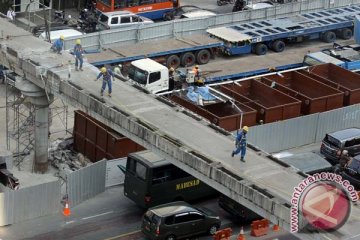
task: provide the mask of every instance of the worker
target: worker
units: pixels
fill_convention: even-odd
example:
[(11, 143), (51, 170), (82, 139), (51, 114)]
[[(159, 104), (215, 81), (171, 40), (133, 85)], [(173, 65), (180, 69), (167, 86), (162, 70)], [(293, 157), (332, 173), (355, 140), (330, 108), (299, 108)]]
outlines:
[[(80, 70), (83, 71), (82, 67), (83, 65), (83, 54), (84, 52), (81, 44), (81, 40), (79, 39), (77, 39), (74, 48), (73, 53), (74, 51), (75, 61), (75, 69), (76, 71)], [(78, 67), (79, 65), (79, 69)]]
[(244, 158), (246, 153), (246, 144), (247, 146), (246, 139), (246, 135), (249, 129), (247, 126), (244, 126), (241, 131), (237, 134), (235, 144), (236, 149), (232, 151), (231, 157), (235, 157), (233, 156), (241, 152), (241, 161), (245, 162)]
[(55, 40), (51, 47), (51, 49), (55, 52), (59, 54), (61, 54), (62, 48), (63, 50), (64, 41), (64, 37), (62, 34), (59, 39)]
[(16, 14), (13, 9), (14, 8), (10, 7), (9, 8), (7, 12), (7, 17), (10, 21), (14, 21)]
[(347, 150), (342, 150), (339, 155), (339, 159), (340, 167), (345, 167), (347, 164), (351, 159)]
[(169, 70), (169, 91), (172, 91), (174, 89), (175, 85), (175, 78), (174, 80), (175, 75), (174, 77), (175, 69), (172, 67), (170, 67)]
[(195, 76), (194, 80), (197, 81), (195, 80), (199, 80), (200, 76), (200, 72), (198, 64), (197, 66), (196, 64), (192, 70), (194, 72)]
[(126, 80), (126, 78), (122, 73), (123, 68), (122, 64), (118, 64), (114, 69), (114, 73), (120, 77), (120, 79)]
[(114, 76), (113, 72), (111, 70), (104, 67), (102, 67), (99, 74), (95, 80), (96, 81), (101, 77), (103, 77), (102, 87), (101, 88), (100, 95), (103, 96), (103, 92), (104, 92), (107, 84), (108, 87), (108, 96), (111, 97), (112, 89), (112, 83), (111, 81), (113, 80)]

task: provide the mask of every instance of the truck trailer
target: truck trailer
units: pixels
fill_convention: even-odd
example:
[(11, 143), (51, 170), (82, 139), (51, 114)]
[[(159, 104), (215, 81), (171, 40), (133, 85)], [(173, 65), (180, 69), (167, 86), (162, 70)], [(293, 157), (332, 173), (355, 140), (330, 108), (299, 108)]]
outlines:
[(319, 39), (325, 42), (330, 43), (335, 42), (336, 38), (349, 39), (353, 36), (354, 21), (355, 15), (360, 14), (360, 5), (352, 5), (350, 6), (323, 10), (311, 13), (301, 14), (289, 17), (256, 21), (244, 24), (208, 29), (206, 34), (198, 34), (190, 35), (185, 37), (142, 42), (132, 45), (108, 48), (99, 53), (87, 55), (88, 61), (92, 64), (99, 67), (107, 64), (112, 65), (121, 64), (126, 65), (132, 61), (145, 58), (150, 58), (165, 65), (168, 68), (172, 67), (176, 68), (180, 66), (189, 67), (195, 64), (205, 64), (220, 53), (231, 56), (252, 53), (259, 55), (263, 55), (267, 53), (269, 48), (275, 52), (281, 52), (285, 50), (286, 44), (300, 42), (309, 39)]

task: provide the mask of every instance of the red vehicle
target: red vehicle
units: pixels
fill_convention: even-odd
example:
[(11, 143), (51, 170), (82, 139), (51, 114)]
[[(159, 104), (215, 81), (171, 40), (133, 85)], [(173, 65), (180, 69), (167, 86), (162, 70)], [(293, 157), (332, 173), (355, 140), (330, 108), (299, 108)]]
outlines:
[(96, 7), (97, 10), (103, 12), (108, 12), (124, 10), (130, 11), (138, 15), (146, 17), (152, 19), (162, 19), (166, 13), (170, 11), (179, 6), (179, 0), (97, 0)]

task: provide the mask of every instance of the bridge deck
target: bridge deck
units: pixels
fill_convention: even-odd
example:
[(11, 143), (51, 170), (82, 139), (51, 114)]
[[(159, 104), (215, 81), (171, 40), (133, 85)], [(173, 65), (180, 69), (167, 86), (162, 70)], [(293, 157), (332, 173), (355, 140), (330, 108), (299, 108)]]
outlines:
[[(283, 167), (260, 154), (249, 149), (246, 158), (246, 163), (239, 162), (239, 157), (232, 158), (230, 154), (234, 147), (233, 140), (214, 131), (201, 121), (196, 120), (155, 99), (153, 96), (145, 94), (133, 87), (128, 83), (116, 80), (113, 85), (113, 98), (104, 97), (105, 103), (102, 105), (114, 106), (156, 127), (163, 133), (173, 138), (178, 139), (188, 147), (204, 155), (230, 169), (243, 179), (245, 186), (247, 181), (249, 185), (254, 184), (259, 187), (265, 189), (271, 194), (280, 200), (289, 204), (294, 187), (303, 179), (290, 168)], [(43, 83), (28, 64), (35, 63), (50, 72), (47, 76), (55, 75), (63, 81), (57, 82), (55, 78), (47, 85), (47, 89), (57, 89), (58, 85), (50, 85), (56, 82), (62, 88), (61, 82), (67, 82), (68, 77), (67, 66), (59, 66), (73, 60), (72, 56), (66, 53), (59, 55), (52, 53), (48, 50), (50, 45), (29, 35), (24, 31), (17, 28), (5, 20), (0, 19), (0, 32), (4, 31), (4, 35), (13, 35), (8, 40), (0, 39), (2, 50), (0, 54), (1, 63), (7, 66), (13, 65), (15, 71), (20, 74), (25, 70), (27, 78), (43, 87)], [(89, 94), (99, 95), (101, 81), (93, 82), (99, 71), (93, 66), (86, 64), (83, 72), (72, 72), (70, 80)], [(323, 234), (330, 239), (338, 239), (339, 236), (348, 238), (360, 234), (359, 223), (360, 209), (355, 207), (348, 222), (336, 232)], [(197, 173), (196, 176), (212, 185), (214, 181), (210, 179), (206, 180), (203, 174)], [(100, 106), (91, 106), (86, 109), (90, 113)], [(177, 162), (179, 167), (186, 167), (185, 163)], [(74, 96), (64, 96), (64, 91), (58, 96), (70, 98)], [(23, 59), (20, 63), (12, 65), (19, 58)], [(128, 137), (134, 138), (129, 131)], [(202, 169), (193, 169), (195, 173)], [(74, 86), (72, 91), (77, 92)], [(219, 189), (218, 185), (213, 185)], [(286, 57), (287, 52), (283, 53)], [(276, 141), (276, 135), (273, 140)]]

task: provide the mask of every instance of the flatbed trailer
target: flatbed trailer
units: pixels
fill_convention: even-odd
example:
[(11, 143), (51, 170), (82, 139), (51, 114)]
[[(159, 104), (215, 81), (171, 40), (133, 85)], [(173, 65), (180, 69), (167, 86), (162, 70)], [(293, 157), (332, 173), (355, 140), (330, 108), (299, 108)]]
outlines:
[(99, 53), (86, 54), (88, 62), (96, 66), (102, 66), (106, 64), (112, 65), (128, 63), (132, 61), (147, 58), (153, 59), (167, 66), (176, 68), (180, 66), (191, 66), (196, 63), (201, 64), (205, 64), (214, 56), (217, 49), (223, 45), (223, 41), (208, 37), (207, 35), (191, 35), (191, 37), (187, 37), (144, 42), (126, 46), (108, 48)]
[(293, 42), (300, 42), (309, 39), (319, 39), (325, 42), (330, 43), (335, 41), (337, 37), (344, 39), (350, 39), (353, 34), (353, 29), (355, 16), (360, 13), (360, 5), (352, 5), (350, 6), (325, 10), (276, 19), (263, 20), (237, 25), (208, 29), (207, 32), (211, 36), (221, 40), (225, 43), (221, 50), (228, 55), (239, 55), (253, 52), (258, 55), (265, 55), (270, 48), (275, 52), (280, 52), (284, 51), (286, 43)]

